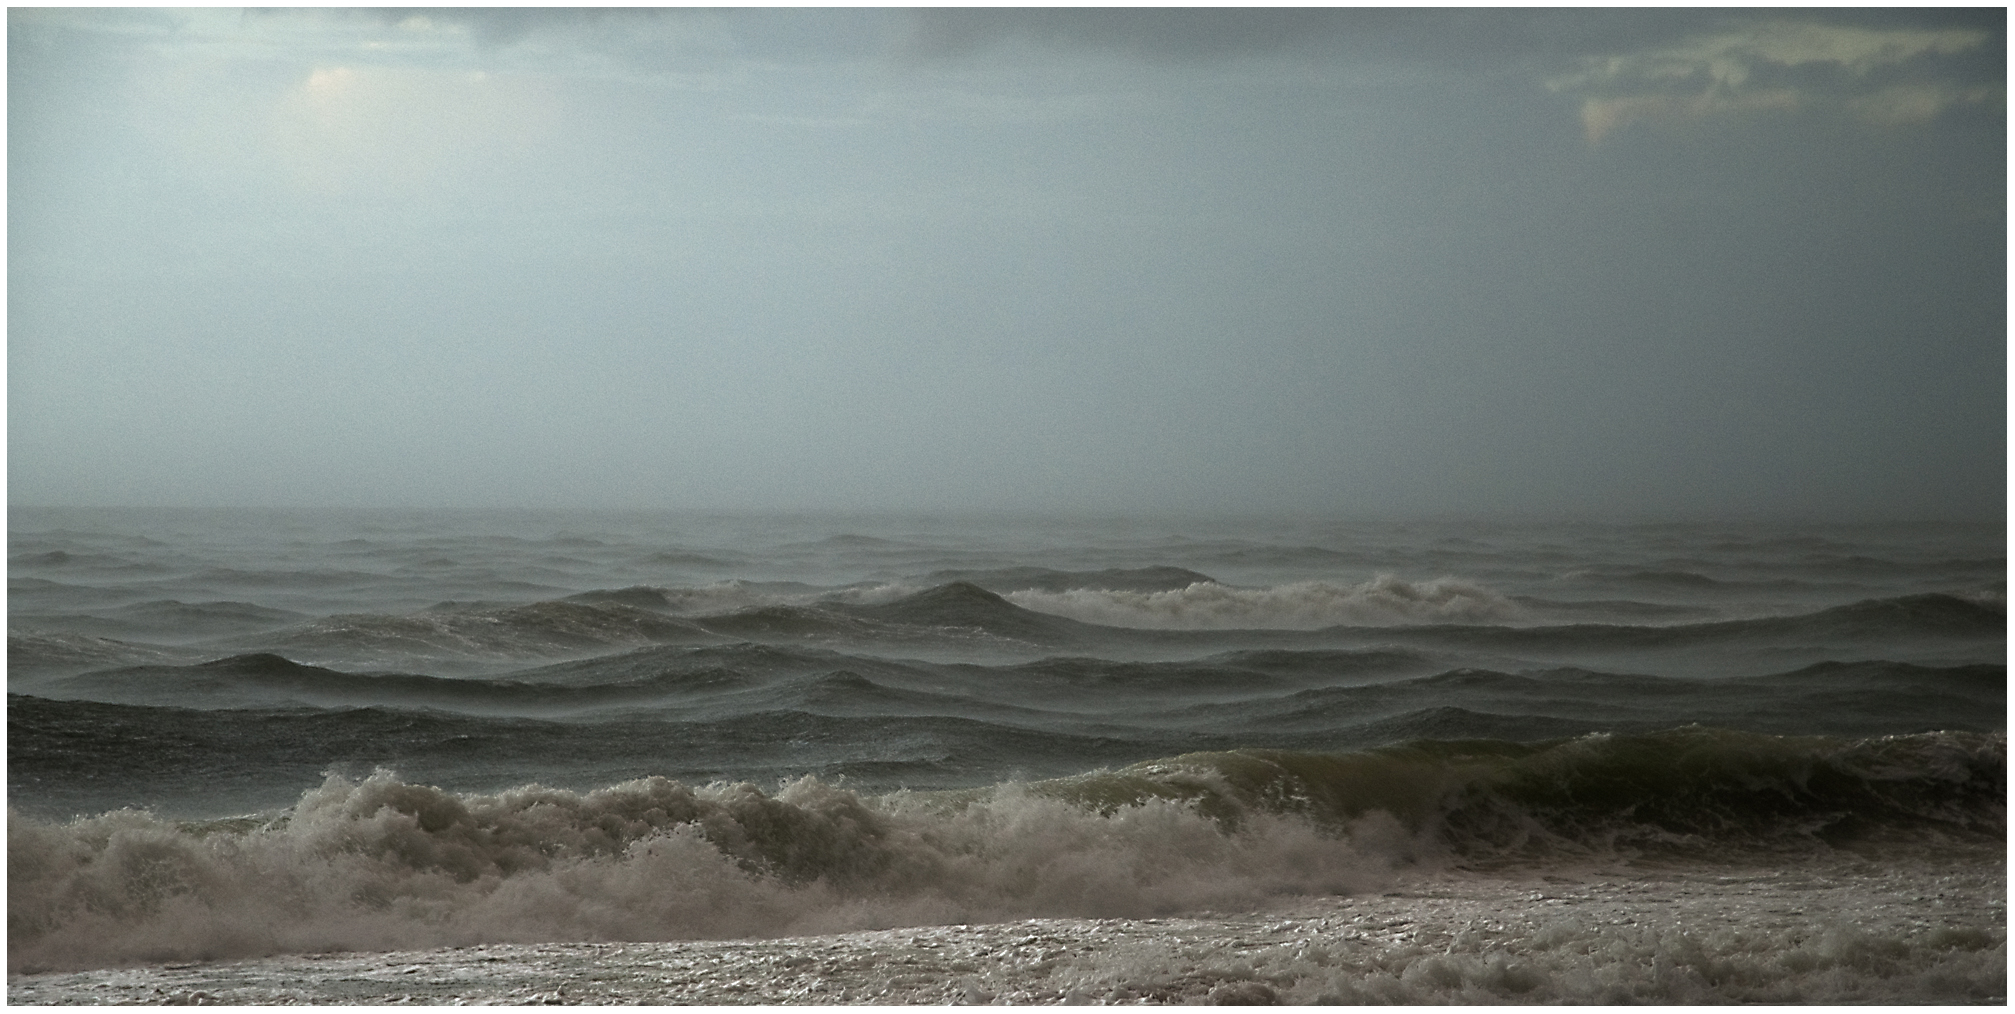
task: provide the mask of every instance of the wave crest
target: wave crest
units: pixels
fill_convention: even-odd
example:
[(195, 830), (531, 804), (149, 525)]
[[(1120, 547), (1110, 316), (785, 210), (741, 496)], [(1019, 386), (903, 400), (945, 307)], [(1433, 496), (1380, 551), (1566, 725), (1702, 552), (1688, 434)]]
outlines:
[(532, 785), (493, 794), (455, 794), (380, 772), (356, 783), (331, 775), (284, 817), (175, 824), (130, 809), (58, 825), (9, 812), (9, 963), (15, 972), (335, 949), (380, 949), (562, 940), (654, 940), (785, 935), (1046, 916), (1139, 917), (1206, 908), (1254, 908), (1281, 894), (1350, 893), (1382, 884), (1397, 865), (1423, 861), (1500, 862), (1741, 848), (1821, 850), (1905, 834), (1976, 843), (2005, 837), (2005, 737), (1947, 733), (1853, 741), (1770, 737), (1693, 727), (1640, 736), (1593, 735), (1548, 743), (1422, 742), (1345, 755), (1257, 751), (1193, 754), (1041, 783), (870, 797), (807, 777), (768, 794), (747, 783), (689, 786), (658, 776), (584, 793)]
[(1449, 576), (1414, 583), (1385, 572), (1355, 586), (1311, 581), (1260, 588), (1240, 588), (1212, 582), (1197, 582), (1173, 591), (1137, 591), (1078, 588), (1064, 591), (1024, 590), (1009, 593), (1003, 597), (1024, 608), (1103, 625), (1159, 629), (1315, 629), (1343, 625), (1392, 625), (1450, 623), (1506, 623), (1526, 618), (1526, 611), (1510, 598), (1474, 582)]
[(872, 800), (808, 777), (769, 795), (746, 783), (696, 788), (654, 777), (585, 793), (531, 786), (492, 795), (459, 795), (379, 773), (358, 783), (331, 776), (282, 821), (177, 825), (130, 809), (58, 826), (9, 813), (9, 964), (16, 972), (339, 949), (384, 949), (553, 940), (652, 940), (782, 935), (1048, 915), (1145, 916), (1207, 906), (1252, 906), (1275, 894), (1363, 890), (1382, 882), (1389, 863), (1301, 819), (1257, 813), (1234, 835), (1186, 803), (1155, 798), (1099, 812), (1008, 784), (960, 801), (904, 793)]

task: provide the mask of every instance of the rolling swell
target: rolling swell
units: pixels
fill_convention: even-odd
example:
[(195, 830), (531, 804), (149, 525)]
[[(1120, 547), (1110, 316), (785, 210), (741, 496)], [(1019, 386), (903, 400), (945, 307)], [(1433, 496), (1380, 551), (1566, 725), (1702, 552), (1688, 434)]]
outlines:
[(1588, 623), (1524, 627), (1493, 624), (1413, 623), (1380, 626), (1338, 625), (1315, 629), (1146, 629), (1090, 623), (1029, 608), (973, 584), (955, 581), (885, 604), (822, 603), (816, 606), (777, 606), (692, 621), (723, 636), (872, 643), (883, 640), (916, 641), (928, 634), (964, 631), (997, 639), (1002, 645), (1066, 650), (1084, 648), (1177, 651), (1216, 647), (1238, 650), (1406, 647), (1571, 656), (1725, 648), (1743, 650), (1783, 647), (1809, 652), (1849, 650), (1856, 646), (1908, 644), (1962, 645), (2005, 640), (2005, 608), (1941, 593), (1864, 601), (1799, 615), (1667, 625)]
[[(1781, 675), (1710, 680), (1613, 673), (1566, 667), (1511, 673), (1462, 668), (1428, 676), (1362, 685), (1311, 688), (1287, 695), (1191, 707), (1200, 720), (1208, 717), (1227, 730), (1288, 731), (1347, 728), (1373, 718), (1427, 712), (1438, 706), (1460, 708), (1466, 714), (1573, 723), (1578, 732), (1606, 729), (1641, 731), (1670, 727), (1678, 715), (1690, 722), (1776, 734), (1877, 735), (1945, 730), (2000, 732), (2006, 704), (2005, 666), (1974, 665), (1944, 668), (1874, 661), (1854, 663), (1824, 663)], [(1442, 728), (1451, 735), (1474, 736), (1481, 730), (1454, 728), (1444, 719)]]
[(302, 613), (241, 602), (186, 603), (175, 600), (156, 600), (118, 607), (97, 615), (34, 615), (23, 619), (75, 633), (130, 639), (143, 638), (182, 644), (200, 638), (273, 629), (308, 618)]
[[(1377, 628), (1380, 636), (1394, 643), (1436, 647), (1567, 654), (1773, 645), (1839, 647), (1874, 644), (1889, 646), (1913, 642), (1961, 643), (2005, 640), (2006, 610), (1955, 596), (1935, 593), (1859, 602), (1800, 615), (1663, 626), (1599, 624), (1529, 627), (1458, 625)], [(1344, 633), (1350, 627), (1325, 633)]]
[(546, 601), (527, 605), (490, 609), (436, 608), (402, 616), (371, 614), (336, 615), (234, 643), (246, 648), (332, 661), (400, 661), (415, 658), (475, 659), (484, 661), (577, 655), (650, 643), (705, 642), (717, 637), (686, 621), (622, 605)]
[(1107, 810), (1152, 798), (1181, 800), (1232, 826), (1253, 812), (1294, 813), (1339, 829), (1373, 812), (1383, 812), (1456, 854), (1477, 857), (1629, 847), (1649, 851), (1727, 844), (1774, 847), (1792, 844), (1845, 844), (1872, 830), (1939, 832), (1989, 839), (2005, 836), (2005, 735), (1949, 732), (1861, 739), (1771, 736), (1691, 726), (1635, 735), (1597, 734), (1537, 743), (1423, 740), (1342, 755), (1250, 750), (1181, 756), (1044, 783), (1037, 790)]
[(1210, 576), (1181, 567), (1159, 566), (1139, 568), (1119, 568), (1094, 571), (1065, 571), (1036, 567), (999, 568), (983, 570), (942, 570), (931, 573), (926, 580), (939, 583), (964, 581), (998, 594), (1029, 590), (1059, 592), (1081, 589), (1115, 591), (1176, 591), (1198, 583), (1216, 583)]
[(929, 627), (971, 628), (999, 636), (1051, 646), (1082, 642), (1091, 634), (1087, 624), (1022, 608), (999, 595), (968, 581), (946, 583), (887, 604), (834, 606), (850, 613), (886, 622)]
[(7, 661), (9, 672), (15, 675), (48, 676), (119, 665), (182, 662), (201, 656), (193, 649), (137, 644), (92, 635), (11, 629), (8, 634)]
[[(205, 710), (49, 699), (12, 693), (8, 699), (9, 805), (43, 816), (147, 805), (176, 813), (261, 810), (281, 806), (328, 769), (361, 774), (383, 765), (428, 782), (475, 788), (531, 782), (586, 787), (652, 774), (700, 783), (723, 778), (768, 782), (810, 774), (875, 790), (958, 788), (1014, 776), (1053, 777), (1105, 764), (1123, 764), (1160, 753), (1235, 748), (1239, 738), (1181, 731), (1047, 727), (933, 714), (819, 714), (793, 709), (751, 711), (686, 720), (676, 716), (609, 717), (589, 722), (390, 708)], [(846, 682), (810, 680), (796, 689), (802, 705), (815, 707), (818, 693), (847, 692)]]
[(716, 694), (748, 688), (753, 681), (731, 670), (712, 668), (658, 673), (640, 678), (575, 687), (501, 679), (472, 679), (403, 674), (356, 674), (296, 663), (275, 654), (255, 652), (188, 666), (135, 667), (84, 674), (43, 683), (37, 690), (44, 697), (159, 706), (196, 706), (215, 709), (331, 708), (344, 707), (433, 708), (480, 714), (528, 714), (553, 716), (623, 707), (662, 705), (698, 695)]
[[(1586, 623), (1546, 626), (1413, 623), (1391, 626), (1332, 626), (1320, 629), (1149, 629), (1095, 624), (1028, 609), (970, 582), (952, 582), (885, 603), (829, 602), (768, 605), (713, 615), (675, 617), (642, 605), (658, 591), (640, 588), (593, 596), (597, 601), (552, 600), (517, 606), (484, 608), (448, 605), (405, 615), (343, 614), (207, 644), (242, 653), (270, 652), (326, 666), (408, 667), (423, 662), (450, 662), (480, 671), (536, 660), (578, 658), (651, 645), (702, 645), (741, 641), (876, 651), (887, 647), (1032, 655), (1077, 651), (1162, 656), (1360, 649), (1495, 653), (1523, 657), (1594, 657), (1693, 651), (1794, 651), (1810, 663), (1874, 645), (1964, 652), (2005, 638), (2005, 609), (1941, 593), (1872, 600), (1801, 615), (1672, 625)], [(15, 664), (51, 672), (87, 663), (87, 656), (137, 662), (162, 657), (166, 646), (87, 642), (70, 633), (68, 650), (26, 630), (9, 642)]]
[(1418, 652), (1384, 649), (1315, 649), (1299, 650), (1277, 649), (1250, 649), (1225, 652), (1207, 657), (1202, 662), (1285, 677), (1330, 679), (1368, 677), (1374, 678), (1415, 673), (1435, 668), (1438, 660)]
[(696, 622), (715, 635), (759, 640), (810, 641), (898, 641), (914, 639), (918, 632), (893, 627), (886, 623), (878, 623), (823, 608), (792, 605), (773, 605), (705, 618)]
[[(270, 807), (326, 767), (391, 765), (415, 776), (465, 788), (541, 778), (581, 786), (652, 773), (682, 778), (846, 777), (865, 789), (956, 788), (1018, 776), (1042, 777), (1198, 750), (1256, 749), (1334, 751), (1422, 739), (1524, 742), (1602, 732), (1644, 736), (1691, 722), (1745, 733), (1872, 736), (1937, 732), (1998, 734), (2005, 709), (2005, 670), (1999, 666), (1927, 667), (1885, 662), (1832, 663), (1764, 677), (1710, 681), (1561, 668), (1515, 673), (1463, 668), (1417, 677), (1307, 687), (1296, 679), (1197, 663), (1129, 663), (1075, 657), (996, 667), (879, 660), (811, 650), (737, 645), (647, 649), (620, 657), (614, 671), (573, 662), (500, 680), (341, 673), (261, 654), (196, 665), (113, 670), (57, 681), (46, 697), (10, 695), (9, 751), (12, 798), (71, 812), (243, 786), (235, 798)], [(1332, 666), (1364, 660), (1346, 653), (1324, 656)]]
[(1009, 593), (1010, 601), (1034, 610), (1112, 626), (1163, 629), (1317, 629), (1334, 626), (1389, 623), (1504, 622), (1526, 619), (1525, 610), (1512, 600), (1472, 582), (1449, 578), (1409, 583), (1389, 573), (1353, 586), (1315, 580), (1258, 588), (1235, 587), (1205, 580), (1175, 589), (1144, 591), (1077, 588), (1061, 591), (1034, 589)]
[(673, 676), (692, 678), (700, 674), (729, 674), (751, 688), (796, 678), (848, 671), (893, 684), (917, 686), (942, 686), (947, 668), (913, 660), (895, 660), (868, 654), (853, 654), (802, 644), (775, 645), (756, 642), (739, 642), (695, 647), (671, 646), (645, 648), (623, 653), (510, 672), (508, 678), (529, 683), (584, 687), (615, 683), (633, 683)]
[[(1133, 741), (1140, 757), (1169, 752), (1205, 733), (1230, 746), (1327, 749), (1368, 746), (1416, 737), (1534, 739), (1596, 731), (1645, 732), (1691, 723), (1774, 734), (1880, 735), (1948, 730), (1998, 732), (2005, 707), (2005, 666), (1983, 664), (1937, 667), (1875, 660), (1820, 664), (1771, 675), (1700, 679), (1557, 667), (1510, 672), (1478, 667), (1443, 669), (1430, 655), (1394, 650), (1239, 651), (1183, 662), (1135, 662), (1072, 655), (1001, 665), (892, 659), (815, 648), (746, 643), (656, 647), (479, 678), (339, 671), (260, 652), (191, 665), (146, 665), (40, 679), (29, 692), (50, 699), (230, 711), (365, 708), (453, 713), (471, 719), (541, 719), (597, 725), (619, 723), (725, 727), (757, 714), (795, 712), (816, 716), (957, 719), (981, 728), (1058, 734), (1050, 749), (1027, 758), (1036, 767), (1095, 763), (1075, 737), (1090, 734)], [(608, 730), (584, 727), (572, 733), (581, 751), (599, 752)], [(873, 751), (847, 731), (837, 734), (855, 760)], [(501, 763), (517, 754), (500, 743), (485, 750)], [(961, 747), (949, 751), (966, 765), (973, 752)]]

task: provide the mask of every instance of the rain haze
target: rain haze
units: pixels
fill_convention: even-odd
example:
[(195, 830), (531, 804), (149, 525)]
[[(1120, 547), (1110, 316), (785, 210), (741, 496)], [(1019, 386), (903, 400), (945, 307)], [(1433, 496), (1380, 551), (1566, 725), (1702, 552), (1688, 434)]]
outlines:
[(9, 11), (9, 483), (15, 504), (1377, 513), (1999, 518), (2005, 501), (2005, 14), (2002, 10), (1829, 12), (925, 11), (126, 11)]

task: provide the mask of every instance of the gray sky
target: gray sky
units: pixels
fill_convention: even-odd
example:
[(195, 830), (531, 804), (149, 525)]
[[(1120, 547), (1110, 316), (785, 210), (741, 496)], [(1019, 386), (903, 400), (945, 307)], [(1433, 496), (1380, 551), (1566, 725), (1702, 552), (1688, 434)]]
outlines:
[(2003, 11), (716, 11), (129, 11), (9, 11), (9, 495), (15, 503), (1230, 511), (2001, 517), (2005, 498), (2005, 16)]

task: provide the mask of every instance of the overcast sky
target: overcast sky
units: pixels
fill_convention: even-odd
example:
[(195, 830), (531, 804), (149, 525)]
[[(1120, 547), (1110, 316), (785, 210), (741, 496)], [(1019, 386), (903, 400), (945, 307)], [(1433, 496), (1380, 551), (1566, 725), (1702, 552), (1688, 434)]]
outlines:
[(8, 15), (9, 497), (25, 504), (452, 505), (891, 510), (1250, 511), (1641, 516), (2002, 517), (2005, 497), (2005, 16), (2003, 11), (715, 11), (12, 11)]

